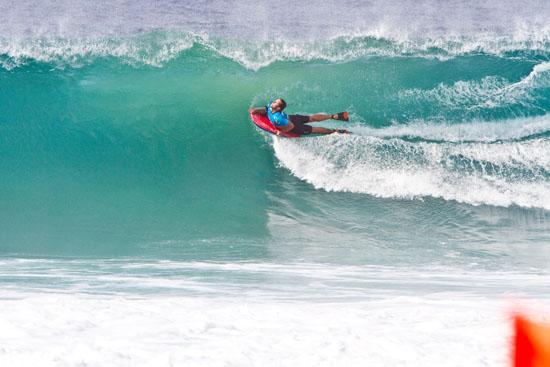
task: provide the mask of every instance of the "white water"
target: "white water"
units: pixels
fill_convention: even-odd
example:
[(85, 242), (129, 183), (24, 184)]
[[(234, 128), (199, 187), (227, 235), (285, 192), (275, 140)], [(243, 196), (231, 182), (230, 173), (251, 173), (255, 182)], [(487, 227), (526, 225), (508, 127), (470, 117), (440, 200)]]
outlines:
[[(550, 184), (547, 173), (550, 169), (550, 141), (546, 138), (498, 141), (502, 139), (520, 139), (524, 136), (548, 131), (549, 118), (545, 116), (541, 118), (512, 120), (508, 122), (454, 125), (425, 125), (399, 126), (379, 129), (357, 128), (356, 134), (347, 136), (336, 135), (312, 139), (295, 140), (274, 138), (273, 145), (277, 159), (297, 177), (327, 191), (346, 191), (388, 198), (420, 198), (428, 196), (477, 205), (484, 204), (502, 206), (516, 205), (550, 210)], [(443, 140), (439, 142), (403, 140), (402, 135), (411, 138), (426, 138)], [(455, 143), (463, 140), (470, 141), (465, 143)]]
[[(549, 304), (543, 291), (548, 283), (548, 273), (495, 272), (444, 268), (422, 269), (364, 266), (328, 266), (316, 264), (213, 263), (34, 260), (3, 260), (1, 278), (3, 285), (0, 296), (0, 365), (5, 366), (192, 366), (281, 366), (360, 366), (376, 364), (382, 366), (506, 366), (509, 360), (509, 346), (511, 331), (510, 315), (518, 305), (540, 311)], [(529, 302), (519, 300), (524, 297), (531, 298)]]
[(368, 302), (344, 303), (306, 303), (283, 301), (270, 302), (245, 298), (217, 298), (159, 297), (137, 298), (65, 295), (31, 294), (21, 298), (0, 300), (0, 364), (4, 366), (181, 366), (278, 366), (282, 365), (305, 366), (363, 366), (368, 365), (391, 366), (465, 366), (507, 366), (510, 323), (507, 319), (505, 303), (484, 298), (454, 297), (441, 296), (430, 298), (392, 296)]
[(368, 136), (384, 138), (415, 138), (453, 143), (489, 143), (501, 141), (511, 141), (520, 140), (540, 134), (550, 132), (550, 116), (546, 116), (513, 119), (502, 121), (473, 121), (469, 123), (455, 124), (451, 124), (422, 121), (416, 121), (406, 124), (398, 124), (382, 128), (375, 128), (364, 126), (353, 126), (353, 131), (363, 136)]

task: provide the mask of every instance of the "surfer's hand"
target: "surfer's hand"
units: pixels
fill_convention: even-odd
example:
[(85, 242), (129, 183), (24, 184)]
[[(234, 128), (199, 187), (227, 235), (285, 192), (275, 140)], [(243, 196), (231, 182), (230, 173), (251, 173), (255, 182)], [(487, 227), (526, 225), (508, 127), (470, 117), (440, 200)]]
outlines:
[(279, 136), (281, 135), (281, 131), (280, 130), (276, 130), (276, 135)]

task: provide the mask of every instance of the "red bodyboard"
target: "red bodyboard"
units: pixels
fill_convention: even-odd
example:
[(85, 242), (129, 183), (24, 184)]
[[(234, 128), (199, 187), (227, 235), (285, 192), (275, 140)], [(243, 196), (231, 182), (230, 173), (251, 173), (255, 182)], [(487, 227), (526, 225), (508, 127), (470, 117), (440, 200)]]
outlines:
[(262, 115), (258, 114), (252, 114), (251, 112), (250, 116), (252, 121), (255, 125), (263, 130), (275, 135), (277, 135), (277, 131), (280, 131), (279, 136), (290, 138), (297, 138), (301, 136), (301, 135), (295, 133), (285, 132), (278, 130), (270, 121), (267, 116)]

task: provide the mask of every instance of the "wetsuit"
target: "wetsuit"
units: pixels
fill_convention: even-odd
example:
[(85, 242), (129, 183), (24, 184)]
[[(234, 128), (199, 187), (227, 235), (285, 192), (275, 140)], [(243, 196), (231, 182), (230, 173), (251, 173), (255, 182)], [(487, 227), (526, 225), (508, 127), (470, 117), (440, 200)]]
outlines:
[(309, 121), (309, 116), (296, 114), (290, 116), (280, 111), (273, 114), (270, 107), (271, 101), (266, 107), (267, 114), (269, 119), (274, 125), (276, 127), (288, 126), (289, 119), (293, 124), (294, 128), (288, 132), (304, 135), (311, 134), (312, 130), (312, 126), (306, 125)]

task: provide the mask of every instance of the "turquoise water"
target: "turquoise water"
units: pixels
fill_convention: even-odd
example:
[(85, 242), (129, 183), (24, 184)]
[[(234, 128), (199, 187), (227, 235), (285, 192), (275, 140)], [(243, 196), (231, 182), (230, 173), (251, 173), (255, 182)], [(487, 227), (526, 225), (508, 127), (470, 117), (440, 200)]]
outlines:
[[(274, 21), (272, 3), (202, 1), (192, 6), (184, 2), (124, 3), (50, 1), (37, 8), (34, 3), (0, 4), (0, 116), (0, 345), (0, 364), (13, 365), (182, 365), (365, 365), (507, 365), (508, 312), (519, 304), (547, 310), (550, 249), (550, 12), (545, 2), (448, 2), (442, 11), (440, 1), (386, 3), (382, 2), (279, 2), (281, 17)], [(286, 98), (289, 113), (350, 112), (350, 122), (324, 121), (320, 126), (345, 127), (353, 134), (293, 139), (276, 138), (255, 128), (246, 110), (276, 97)]]
[[(533, 56), (469, 54), (448, 58), (368, 55), (343, 62), (311, 61), (280, 61), (254, 71), (197, 43), (159, 66), (128, 64), (124, 58), (87, 56), (78, 66), (27, 59), (19, 66), (1, 69), (2, 88), (11, 92), (2, 94), (2, 221), (2, 254), (10, 256), (47, 256), (90, 257), (130, 256), (187, 260), (270, 259), (270, 246), (287, 247), (289, 242), (313, 242), (316, 249), (304, 250), (305, 259), (348, 263), (372, 258), (381, 263), (407, 261), (412, 247), (435, 253), (427, 260), (440, 261), (440, 255), (457, 247), (471, 247), (465, 261), (486, 260), (498, 247), (508, 255), (519, 246), (543, 246), (548, 240), (549, 178), (548, 141), (549, 71), (536, 72), (537, 65), (548, 65)], [(271, 96), (284, 96), (289, 102), (288, 111), (302, 113), (351, 111), (351, 137), (323, 137), (302, 142), (280, 142), (275, 155), (272, 140), (251, 127), (246, 108), (264, 103)], [(412, 163), (433, 182), (398, 182), (404, 169)], [(332, 168), (329, 179), (348, 179), (342, 184), (324, 183), (314, 173), (328, 165)], [(342, 243), (339, 255), (324, 247), (327, 240)], [(505, 261), (531, 263), (529, 252)], [(279, 222), (287, 220), (288, 234), (278, 235)], [(290, 260), (297, 254), (281, 250), (283, 258)], [(396, 255), (379, 256), (390, 247)], [(288, 167), (291, 161), (300, 161), (300, 168)], [(482, 191), (469, 198), (468, 191)]]

